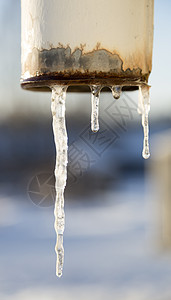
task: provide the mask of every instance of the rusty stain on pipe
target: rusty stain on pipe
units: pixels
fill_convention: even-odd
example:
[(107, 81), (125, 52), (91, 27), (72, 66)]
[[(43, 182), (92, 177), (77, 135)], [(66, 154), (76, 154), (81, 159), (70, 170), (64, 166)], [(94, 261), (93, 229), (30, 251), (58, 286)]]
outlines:
[(114, 54), (104, 49), (95, 50), (88, 53), (82, 53), (82, 49), (76, 49), (72, 54), (70, 47), (65, 48), (53, 48), (49, 50), (43, 50), (41, 51), (35, 48), (33, 50), (28, 56), (24, 66), (25, 70), (28, 70), (33, 75), (29, 78), (23, 78), (21, 82), (22, 87), (28, 89), (26, 88), (41, 87), (46, 83), (48, 87), (53, 81), (71, 85), (92, 84), (117, 85), (122, 85), (135, 86), (141, 83), (147, 83), (150, 71), (146, 74), (142, 74), (142, 70), (140, 68), (123, 70), (123, 62), (118, 54)]
[[(139, 1), (135, 0), (101, 0), (100, 3), (96, 0), (92, 1), (64, 0), (49, 1), (41, 0), (21, 0), (22, 20), (22, 65), (21, 86), (26, 89), (47, 88), (54, 84), (62, 84), (71, 86), (78, 85), (76, 86), (95, 84), (99, 84), (103, 86), (120, 85), (125, 88), (134, 87), (144, 84), (148, 84), (148, 78), (151, 71), (152, 63), (153, 29), (153, 18), (154, 0), (143, 0)], [(119, 13), (113, 14), (114, 11)]]

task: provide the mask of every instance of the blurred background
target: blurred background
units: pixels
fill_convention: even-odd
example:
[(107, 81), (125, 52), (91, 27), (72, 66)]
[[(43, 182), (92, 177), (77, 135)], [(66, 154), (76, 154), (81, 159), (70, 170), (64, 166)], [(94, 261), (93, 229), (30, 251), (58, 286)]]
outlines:
[(171, 27), (171, 2), (167, 0), (155, 0), (153, 69), (150, 78), (151, 92), (150, 137), (151, 158), (146, 162), (142, 157), (143, 133), (140, 117), (137, 113), (138, 92), (125, 92), (117, 102), (110, 93), (102, 91), (100, 101), (100, 131), (97, 135), (90, 133), (90, 118), (91, 110), (89, 93), (67, 93), (66, 115), (69, 143), (68, 181), (65, 194), (66, 229), (64, 238), (65, 254), (64, 276), (60, 279), (55, 276), (55, 267), (56, 257), (54, 249), (56, 237), (53, 225), (54, 221), (53, 210), (55, 192), (53, 172), (55, 163), (55, 150), (51, 125), (52, 121), (50, 106), (50, 93), (40, 93), (25, 91), (20, 88), (20, 0), (0, 0), (0, 34), (1, 38), (0, 57), (1, 62), (0, 75), (0, 298), (5, 300), (50, 299), (93, 299), (144, 300), (149, 299), (166, 300), (171, 299), (171, 188), (170, 180), (171, 170), (171, 92), (170, 88), (171, 52), (171, 41), (169, 31)]

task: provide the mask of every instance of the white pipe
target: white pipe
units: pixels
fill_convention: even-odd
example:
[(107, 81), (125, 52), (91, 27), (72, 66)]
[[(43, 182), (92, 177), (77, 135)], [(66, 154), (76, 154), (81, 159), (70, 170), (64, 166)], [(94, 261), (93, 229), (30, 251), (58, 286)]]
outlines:
[[(150, 73), (152, 65), (153, 27), (153, 0), (71, 0), (21, 0), (22, 22), (22, 79), (26, 79), (32, 77), (42, 74), (44, 69), (44, 61), (42, 67), (42, 55), (40, 58), (40, 51), (45, 50), (66, 48), (65, 59), (70, 58), (76, 49), (81, 49), (81, 55), (85, 55), (97, 50), (104, 49), (109, 55), (103, 57), (101, 61), (99, 56), (95, 56), (93, 61), (87, 67), (90, 72), (108, 72), (112, 73), (112, 68), (117, 70), (118, 73), (129, 70), (135, 73), (134, 70), (140, 70), (142, 76)], [(82, 65), (77, 61), (77, 57), (72, 57), (75, 61), (70, 70), (67, 66), (60, 61), (57, 66), (51, 62), (48, 70), (48, 62), (45, 68), (50, 72), (68, 72), (72, 71), (85, 73), (86, 66)], [(118, 55), (119, 59), (113, 56), (114, 54)], [(109, 60), (113, 60), (111, 66)]]

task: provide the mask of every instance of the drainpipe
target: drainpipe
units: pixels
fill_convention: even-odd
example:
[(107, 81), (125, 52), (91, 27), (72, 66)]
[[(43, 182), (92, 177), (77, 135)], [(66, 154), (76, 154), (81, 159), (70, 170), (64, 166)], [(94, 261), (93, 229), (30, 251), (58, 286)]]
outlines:
[(120, 85), (123, 89), (134, 88), (148, 83), (148, 78), (151, 71), (152, 63), (153, 29), (153, 0), (65, 0), (21, 0), (22, 26), (22, 65), (21, 86), (25, 89), (48, 89), (52, 84), (75, 85), (79, 86), (84, 85), (96, 85), (109, 86)]

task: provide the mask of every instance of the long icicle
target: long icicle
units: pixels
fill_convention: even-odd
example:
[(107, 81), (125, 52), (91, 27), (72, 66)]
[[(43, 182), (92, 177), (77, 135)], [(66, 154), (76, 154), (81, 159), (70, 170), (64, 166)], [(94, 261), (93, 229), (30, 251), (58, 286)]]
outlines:
[(102, 87), (97, 85), (92, 85), (90, 86), (91, 90), (91, 103), (92, 107), (91, 118), (91, 129), (93, 132), (97, 132), (99, 129), (99, 119), (98, 121), (99, 113), (99, 103), (100, 91)]
[(144, 136), (143, 147), (142, 155), (144, 159), (148, 159), (150, 157), (149, 144), (149, 124), (148, 117), (150, 109), (150, 105), (149, 90), (149, 86), (140, 86), (139, 89), (139, 96), (138, 113), (141, 114), (142, 114), (142, 124), (144, 132)]
[(57, 236), (56, 244), (55, 249), (57, 255), (56, 270), (56, 275), (61, 278), (62, 275), (64, 259), (63, 234), (65, 226), (64, 200), (64, 190), (66, 185), (67, 175), (67, 161), (68, 163), (67, 152), (68, 148), (67, 143), (67, 134), (65, 122), (65, 106), (66, 94), (67, 86), (60, 86), (54, 85), (52, 89), (51, 109), (53, 118), (53, 126), (54, 138), (56, 149), (56, 159), (55, 174), (55, 178), (56, 198), (54, 211), (55, 221), (54, 225)]

